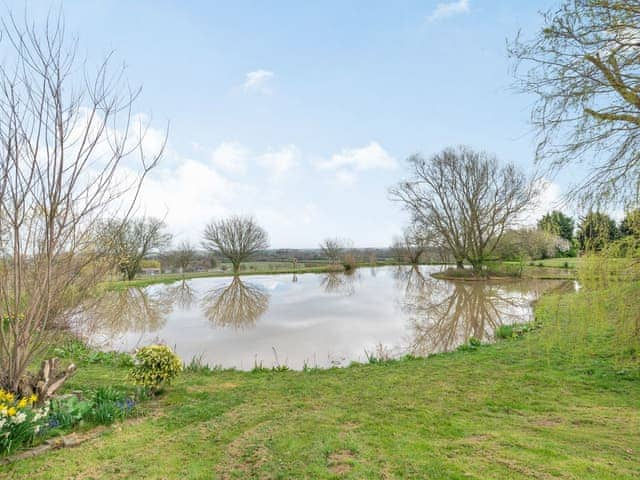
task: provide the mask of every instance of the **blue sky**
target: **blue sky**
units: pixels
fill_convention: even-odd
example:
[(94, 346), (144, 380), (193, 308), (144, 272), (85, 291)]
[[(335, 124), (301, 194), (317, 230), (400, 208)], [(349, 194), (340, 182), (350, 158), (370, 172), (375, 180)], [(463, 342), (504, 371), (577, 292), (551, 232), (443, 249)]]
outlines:
[[(387, 246), (407, 220), (398, 205), (389, 201), (387, 189), (404, 176), (404, 159), (413, 152), (433, 153), (449, 145), (466, 144), (495, 153), (502, 159), (532, 169), (534, 145), (528, 122), (531, 99), (513, 92), (505, 43), (520, 29), (532, 35), (540, 25), (539, 13), (554, 3), (549, 1), (473, 0), (272, 2), (119, 1), (68, 0), (63, 5), (68, 31), (78, 34), (82, 52), (96, 60), (112, 49), (127, 64), (129, 82), (144, 86), (136, 111), (152, 115), (155, 128), (170, 120), (169, 148), (163, 162), (145, 187), (143, 208), (148, 214), (165, 215), (171, 231), (179, 237), (197, 241), (204, 224), (213, 217), (233, 213), (253, 213), (270, 234), (272, 247), (315, 247), (326, 236), (350, 237), (358, 246)], [(543, 210), (559, 197), (560, 180), (546, 194)], [(27, 3), (32, 14), (41, 15), (50, 6), (43, 2)], [(20, 12), (25, 4), (18, 2), (8, 7)]]

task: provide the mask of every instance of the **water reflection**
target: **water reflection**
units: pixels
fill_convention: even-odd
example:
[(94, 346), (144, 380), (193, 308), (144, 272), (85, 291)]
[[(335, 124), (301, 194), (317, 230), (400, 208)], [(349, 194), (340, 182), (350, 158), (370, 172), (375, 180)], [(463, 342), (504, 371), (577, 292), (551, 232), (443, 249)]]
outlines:
[(495, 327), (505, 323), (526, 322), (533, 318), (530, 302), (551, 288), (571, 283), (546, 281), (524, 281), (497, 284), (478, 282), (451, 282), (433, 279), (430, 274), (439, 271), (441, 267), (424, 266), (417, 268), (376, 267), (369, 275), (368, 267), (352, 273), (257, 275), (244, 282), (239, 278), (201, 278), (170, 284), (108, 292), (97, 302), (78, 315), (78, 330), (82, 333), (94, 332), (98, 334), (88, 339), (98, 346), (130, 351), (138, 346), (161, 341), (173, 346), (185, 361), (200, 355), (208, 364), (250, 369), (258, 361), (269, 367), (274, 360), (274, 348), (281, 361), (290, 367), (299, 369), (306, 365), (328, 366), (366, 360), (365, 351), (375, 351), (380, 345), (395, 356), (410, 352), (419, 355), (455, 348), (472, 336), (491, 341)]
[(531, 303), (545, 292), (566, 285), (551, 281), (524, 281), (508, 283), (445, 281), (438, 280), (422, 275), (418, 269), (402, 272), (405, 280), (405, 293), (402, 303), (402, 309), (408, 315), (411, 332), (408, 343), (408, 350), (413, 354), (422, 356), (443, 351), (449, 351), (466, 342), (472, 337), (485, 341), (492, 341), (496, 329), (502, 325), (531, 321), (532, 313)]
[(196, 292), (189, 281), (183, 280), (165, 287), (164, 293), (165, 299), (181, 309), (190, 309), (193, 305), (196, 299)]
[(323, 274), (320, 281), (320, 285), (325, 293), (349, 296), (354, 295), (356, 288), (356, 284), (360, 277), (358, 272), (352, 270), (348, 272), (331, 272)]
[(173, 308), (173, 299), (166, 295), (165, 290), (153, 293), (139, 287), (132, 287), (126, 289), (104, 292), (100, 298), (86, 304), (82, 312), (83, 322), (83, 330), (90, 334), (106, 337), (112, 337), (127, 333), (137, 333), (154, 332), (164, 327), (167, 316)]
[(245, 283), (237, 276), (232, 279), (231, 283), (212, 289), (203, 296), (201, 304), (205, 317), (213, 324), (220, 327), (249, 328), (254, 327), (257, 321), (265, 312), (269, 305), (269, 295), (261, 288), (250, 283)]

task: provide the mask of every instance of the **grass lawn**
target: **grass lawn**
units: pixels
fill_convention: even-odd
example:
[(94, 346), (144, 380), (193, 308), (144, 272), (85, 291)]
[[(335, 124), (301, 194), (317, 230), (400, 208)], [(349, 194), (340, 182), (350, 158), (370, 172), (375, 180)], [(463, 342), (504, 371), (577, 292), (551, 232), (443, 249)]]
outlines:
[(532, 262), (536, 266), (548, 267), (553, 268), (565, 268), (565, 263), (567, 268), (575, 269), (579, 261), (579, 258), (573, 257), (567, 257), (565, 258), (553, 258), (541, 260), (536, 260)]
[[(231, 371), (183, 373), (159, 400), (148, 403), (146, 416), (113, 426), (107, 433), (76, 448), (59, 450), (0, 468), (0, 478), (25, 479), (80, 478), (238, 478), (317, 478), (518, 479), (522, 478), (621, 479), (640, 478), (640, 379), (636, 368), (620, 370), (606, 350), (608, 342), (596, 342), (602, 348), (577, 364), (560, 349), (545, 346), (543, 328), (514, 339), (468, 351), (343, 369), (249, 373)], [(105, 365), (83, 366), (66, 388), (85, 388), (125, 383), (126, 371)], [(548, 316), (558, 299), (551, 296), (540, 304)]]

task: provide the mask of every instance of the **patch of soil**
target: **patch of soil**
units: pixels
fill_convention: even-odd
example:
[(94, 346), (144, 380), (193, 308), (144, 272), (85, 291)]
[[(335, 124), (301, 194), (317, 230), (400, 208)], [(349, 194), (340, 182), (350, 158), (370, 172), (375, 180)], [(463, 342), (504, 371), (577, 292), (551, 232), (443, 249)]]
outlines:
[(341, 450), (332, 453), (328, 456), (327, 461), (327, 466), (330, 472), (336, 475), (343, 475), (351, 471), (352, 467), (352, 463), (355, 458), (354, 453), (349, 450)]

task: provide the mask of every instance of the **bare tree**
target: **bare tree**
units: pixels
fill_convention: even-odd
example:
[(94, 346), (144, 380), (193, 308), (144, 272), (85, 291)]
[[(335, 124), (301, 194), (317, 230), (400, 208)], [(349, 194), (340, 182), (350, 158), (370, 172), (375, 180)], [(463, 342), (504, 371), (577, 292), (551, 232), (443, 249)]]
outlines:
[(103, 222), (100, 229), (99, 242), (100, 247), (105, 256), (112, 259), (125, 280), (133, 280), (140, 269), (142, 260), (150, 254), (157, 253), (168, 245), (171, 239), (171, 235), (163, 231), (166, 226), (163, 220), (151, 217), (142, 217), (137, 219), (111, 220)]
[(357, 261), (357, 256), (353, 246), (353, 242), (348, 239), (337, 238), (325, 238), (319, 246), (322, 253), (329, 261), (333, 265), (337, 265), (341, 264), (347, 271), (355, 268)]
[[(110, 265), (102, 257), (95, 244), (100, 217), (118, 210), (124, 218), (130, 214), (145, 176), (156, 164), (165, 145), (150, 156), (141, 143), (148, 128), (132, 116), (132, 109), (139, 90), (132, 90), (124, 83), (121, 68), (113, 73), (108, 56), (94, 74), (83, 72), (83, 61), (76, 56), (77, 44), (66, 40), (62, 17), (49, 17), (43, 26), (26, 19), (23, 23), (10, 16), (0, 21), (3, 34), (3, 59), (0, 70), (0, 317), (0, 387), (25, 393), (35, 391), (44, 396), (52, 394), (65, 378), (63, 373), (53, 384), (43, 387), (39, 379), (26, 375), (29, 364), (50, 345), (57, 326), (64, 325), (74, 308), (103, 277)], [(124, 159), (137, 152), (141, 156), (137, 173), (129, 173), (125, 182), (120, 168)], [(45, 362), (40, 375), (50, 377), (49, 369), (56, 362)], [(128, 170), (136, 167), (128, 161)]]
[(180, 269), (180, 273), (184, 273), (188, 268), (191, 263), (196, 259), (196, 251), (194, 246), (188, 241), (182, 241), (174, 250), (169, 253), (171, 263), (176, 266)]
[(235, 215), (228, 218), (212, 222), (207, 225), (204, 232), (204, 245), (208, 250), (216, 252), (229, 260), (232, 264), (234, 273), (238, 273), (241, 263), (245, 261), (256, 253), (269, 247), (268, 236), (267, 232), (261, 227), (257, 223), (254, 218), (246, 216), (239, 216)]
[(342, 240), (338, 238), (327, 238), (321, 242), (319, 246), (322, 253), (332, 264), (338, 264), (340, 261), (340, 257), (344, 248)]
[(391, 190), (392, 198), (403, 203), (418, 227), (434, 233), (448, 249), (458, 267), (462, 269), (465, 259), (473, 266), (475, 271), (481, 270), (484, 262), (489, 259), (505, 230), (515, 222), (536, 197), (535, 183), (530, 181), (511, 164), (500, 167), (495, 157), (464, 147), (447, 149), (427, 159), (420, 155), (414, 155), (408, 159), (411, 170), (411, 177)]
[(402, 262), (412, 265), (418, 265), (426, 253), (430, 245), (430, 236), (427, 231), (416, 226), (417, 225), (413, 225), (406, 228), (401, 236), (396, 238), (393, 243), (391, 248), (394, 256)]
[(610, 200), (637, 201), (640, 175), (640, 76), (640, 4), (637, 0), (564, 0), (560, 6), (544, 13), (542, 29), (530, 40), (523, 41), (519, 35), (510, 47), (510, 55), (514, 58), (517, 86), (521, 91), (538, 97), (530, 117), (538, 135), (537, 157), (555, 170), (575, 162), (588, 165), (590, 170), (586, 177), (572, 189), (570, 196), (584, 202)]

